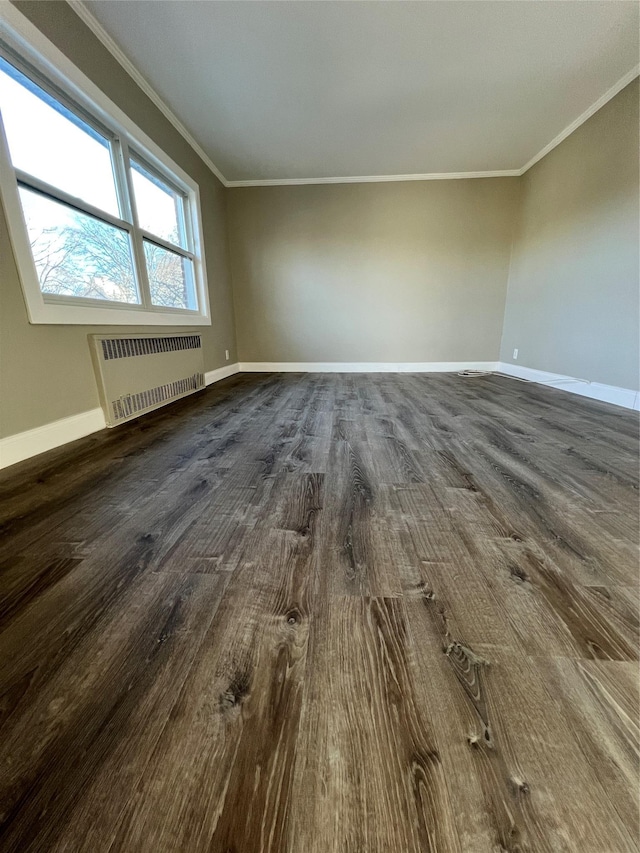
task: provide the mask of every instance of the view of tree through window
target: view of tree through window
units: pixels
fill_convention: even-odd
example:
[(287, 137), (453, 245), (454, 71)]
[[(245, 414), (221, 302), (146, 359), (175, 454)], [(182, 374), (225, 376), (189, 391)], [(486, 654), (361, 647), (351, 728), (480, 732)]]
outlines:
[(25, 188), (20, 188), (20, 195), (35, 263), (43, 293), (135, 303), (139, 303), (128, 233), (98, 219), (66, 206)]
[[(175, 246), (185, 247), (186, 239), (184, 224), (184, 198), (132, 157), (131, 162), (131, 174), (139, 226), (150, 234)], [(193, 286), (193, 273), (190, 261), (182, 256), (174, 253), (167, 247), (145, 240), (144, 249), (152, 303), (158, 306), (185, 308), (195, 308), (195, 294)]]
[[(19, 195), (42, 294), (59, 298), (84, 299), (160, 308), (198, 310), (193, 264), (186, 228), (186, 197), (135, 157), (127, 158), (131, 184), (123, 171), (118, 181), (115, 141), (51, 95), (0, 56), (0, 114), (19, 186)], [(138, 228), (140, 252), (134, 252), (135, 235)], [(134, 199), (129, 199), (127, 185), (132, 187)]]
[(174, 307), (191, 307), (193, 289), (192, 284), (193, 274), (190, 260), (173, 253), (155, 244), (145, 241), (144, 246), (150, 285), (152, 303), (159, 306)]

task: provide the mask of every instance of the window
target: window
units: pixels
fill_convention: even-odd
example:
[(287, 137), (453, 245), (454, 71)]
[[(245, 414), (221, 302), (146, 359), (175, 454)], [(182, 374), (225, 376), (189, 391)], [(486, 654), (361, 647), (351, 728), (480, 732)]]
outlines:
[(31, 321), (49, 323), (210, 324), (205, 278), (197, 185), (161, 152), (101, 94), (97, 104), (75, 85), (65, 87), (65, 78), (41, 70), (0, 41), (0, 183)]

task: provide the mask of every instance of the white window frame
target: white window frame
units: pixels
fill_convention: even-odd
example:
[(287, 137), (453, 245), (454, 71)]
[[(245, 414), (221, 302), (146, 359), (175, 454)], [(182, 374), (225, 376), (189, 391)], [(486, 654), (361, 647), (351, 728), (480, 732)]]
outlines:
[[(129, 325), (179, 326), (211, 325), (211, 321), (198, 184), (182, 169), (18, 10), (9, 3), (0, 2), (0, 52), (12, 63), (11, 53), (2, 51), (3, 44), (65, 96), (71, 106), (75, 105), (100, 125), (109, 132), (113, 153), (118, 197), (125, 201), (124, 220), (94, 209), (90, 205), (68, 196), (62, 191), (21, 173), (13, 167), (1, 120), (0, 125), (0, 193), (30, 322), (34, 324)], [(127, 231), (133, 236), (132, 248), (142, 304), (136, 305), (42, 293), (18, 192), (18, 180), (43, 191), (51, 190), (52, 197), (71, 202), (73, 206)], [(180, 249), (138, 227), (129, 162), (129, 147), (132, 155), (185, 198), (185, 226), (191, 250)], [(197, 310), (152, 306), (144, 259), (143, 238), (193, 260)], [(128, 190), (123, 192), (123, 181)]]

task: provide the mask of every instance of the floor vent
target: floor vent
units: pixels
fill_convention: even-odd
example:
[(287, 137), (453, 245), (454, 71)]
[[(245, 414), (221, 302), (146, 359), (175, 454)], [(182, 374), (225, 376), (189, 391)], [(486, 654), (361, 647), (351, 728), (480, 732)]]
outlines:
[(138, 416), (205, 387), (201, 335), (156, 335), (109, 336), (91, 335), (90, 339), (100, 398), (107, 426), (113, 426)]

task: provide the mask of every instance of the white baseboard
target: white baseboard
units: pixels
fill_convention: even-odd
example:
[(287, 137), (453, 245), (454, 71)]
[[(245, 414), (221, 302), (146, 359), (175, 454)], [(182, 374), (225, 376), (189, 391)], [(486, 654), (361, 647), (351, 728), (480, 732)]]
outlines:
[(575, 394), (630, 409), (640, 410), (640, 392), (633, 390), (549, 372), (534, 369), (508, 363), (500, 362), (496, 369), (500, 372), (514, 377), (528, 380), (535, 383), (545, 385)]
[(21, 433), (0, 439), (0, 468), (6, 467), (103, 429), (106, 427), (103, 410), (99, 407), (76, 415), (70, 416)]
[(346, 373), (411, 372), (421, 373), (434, 372), (456, 372), (462, 370), (484, 370), (491, 371), (497, 369), (497, 362), (447, 362), (391, 363), (363, 362), (355, 363), (323, 362), (307, 362), (303, 363), (287, 362), (265, 362), (249, 363), (242, 362), (239, 366), (240, 372), (301, 372)]
[[(261, 362), (257, 363), (236, 363), (205, 373), (205, 383), (209, 385), (240, 372), (371, 372), (414, 372), (418, 373), (439, 372), (456, 372), (462, 370), (480, 370), (495, 371), (626, 408), (640, 410), (640, 392), (501, 362), (356, 363), (321, 362), (315, 363), (274, 363)], [(102, 408), (95, 408), (0, 440), (0, 468), (4, 468), (34, 456), (91, 434), (106, 427)]]
[(506, 363), (500, 362), (442, 362), (396, 363), (361, 362), (357, 363), (323, 362), (241, 362), (238, 366), (240, 372), (312, 372), (343, 373), (412, 372), (419, 373), (442, 372), (456, 372), (464, 370), (478, 370), (495, 371), (580, 395), (626, 408), (640, 410), (640, 393), (632, 390)]
[[(104, 413), (100, 407), (76, 415), (70, 416), (0, 440), (0, 469), (7, 467), (39, 454), (71, 442), (106, 428)], [(205, 373), (206, 386), (239, 372), (240, 366), (236, 363)]]
[(205, 383), (207, 386), (212, 384), (237, 373), (241, 371), (241, 366), (237, 363), (212, 370), (205, 373)]

